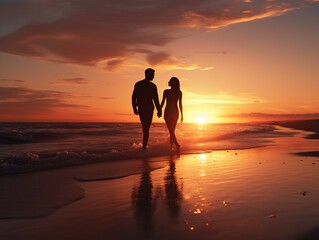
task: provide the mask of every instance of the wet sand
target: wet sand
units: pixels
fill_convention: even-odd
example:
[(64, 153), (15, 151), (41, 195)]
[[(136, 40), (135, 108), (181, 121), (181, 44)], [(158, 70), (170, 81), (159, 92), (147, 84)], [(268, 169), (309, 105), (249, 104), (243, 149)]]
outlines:
[[(278, 123), (279, 125), (284, 127), (291, 128), (299, 130), (307, 131), (310, 133), (304, 138), (311, 139), (319, 139), (319, 120), (304, 120), (302, 121), (287, 121)], [(317, 151), (308, 151), (295, 153), (298, 155), (308, 157), (306, 156), (310, 156), (319, 157), (319, 149), (318, 147)]]
[(292, 130), (296, 135), (276, 138), (271, 146), (244, 150), (215, 151), (210, 153), (175, 155), (151, 159), (140, 159), (59, 169), (49, 171), (1, 177), (0, 186), (2, 192), (0, 202), (0, 239), (148, 239), (306, 239), (319, 239), (319, 183), (318, 178), (319, 158), (315, 156), (301, 156), (294, 153), (318, 152), (318, 139), (307, 139), (309, 132)]

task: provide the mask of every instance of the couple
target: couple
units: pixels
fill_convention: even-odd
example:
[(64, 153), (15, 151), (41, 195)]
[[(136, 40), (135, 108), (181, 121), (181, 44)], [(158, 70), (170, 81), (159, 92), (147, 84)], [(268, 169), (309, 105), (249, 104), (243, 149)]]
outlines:
[(153, 116), (154, 104), (155, 104), (157, 111), (157, 116), (160, 117), (162, 116), (162, 108), (166, 99), (166, 106), (164, 114), (164, 118), (170, 135), (170, 141), (171, 147), (174, 143), (178, 152), (180, 148), (175, 135), (175, 130), (176, 126), (179, 116), (178, 106), (181, 113), (181, 122), (183, 122), (182, 94), (180, 90), (180, 84), (178, 78), (172, 77), (168, 83), (171, 88), (164, 91), (162, 101), (160, 106), (159, 102), (157, 88), (155, 84), (151, 82), (154, 78), (155, 70), (148, 67), (145, 71), (145, 79), (140, 81), (135, 84), (134, 89), (132, 96), (132, 105), (134, 114), (139, 115), (143, 130), (143, 150), (145, 152), (148, 141), (149, 135), (149, 131), (152, 121)]

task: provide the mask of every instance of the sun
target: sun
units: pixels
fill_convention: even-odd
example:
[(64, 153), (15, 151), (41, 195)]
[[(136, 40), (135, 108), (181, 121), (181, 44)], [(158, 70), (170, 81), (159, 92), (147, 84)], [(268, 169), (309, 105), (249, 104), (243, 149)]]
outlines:
[(202, 117), (198, 117), (197, 119), (197, 123), (200, 124), (205, 124), (206, 122), (206, 118), (201, 116)]

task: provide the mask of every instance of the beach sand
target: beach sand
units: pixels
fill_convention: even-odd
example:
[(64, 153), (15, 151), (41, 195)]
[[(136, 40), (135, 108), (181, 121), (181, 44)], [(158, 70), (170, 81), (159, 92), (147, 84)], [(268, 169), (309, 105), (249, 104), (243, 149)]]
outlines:
[(24, 174), (2, 176), (0, 183), (1, 194), (0, 205), (0, 240), (25, 239), (180, 239), (281, 239), (319, 239), (319, 158), (311, 155), (301, 155), (301, 153), (318, 151), (318, 140), (307, 138), (310, 133), (291, 129), (296, 135), (276, 138), (271, 146), (242, 150), (227, 150), (196, 154), (177, 155), (148, 159), (140, 159), (88, 165)]

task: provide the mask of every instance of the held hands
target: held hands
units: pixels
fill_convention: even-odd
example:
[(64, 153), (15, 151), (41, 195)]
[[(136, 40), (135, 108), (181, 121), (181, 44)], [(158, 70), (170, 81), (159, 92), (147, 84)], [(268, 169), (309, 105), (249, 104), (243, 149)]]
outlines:
[[(162, 115), (162, 110), (160, 110), (157, 112), (157, 116), (160, 118)], [(139, 115), (138, 109), (133, 109), (135, 115)]]

